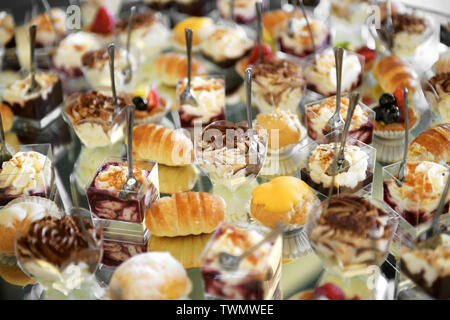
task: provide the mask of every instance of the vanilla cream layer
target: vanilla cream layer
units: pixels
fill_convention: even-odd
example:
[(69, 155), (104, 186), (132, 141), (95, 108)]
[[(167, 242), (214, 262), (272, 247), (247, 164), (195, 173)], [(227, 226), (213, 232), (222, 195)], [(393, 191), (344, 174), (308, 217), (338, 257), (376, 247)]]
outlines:
[(50, 201), (51, 200), (42, 199), (46, 201), (38, 202), (21, 202), (15, 203), (11, 205), (6, 206), (0, 210), (0, 225), (1, 225), (7, 228), (11, 228), (15, 227), (17, 223), (20, 223), (27, 219), (29, 223), (39, 220), (49, 215), (56, 217), (58, 217), (58, 210), (57, 206)]
[(123, 135), (123, 125), (117, 128), (112, 128), (107, 132), (102, 125), (92, 122), (85, 122), (80, 124), (75, 125), (75, 130), (78, 136), (84, 145), (88, 148), (102, 147), (107, 146), (116, 142), (122, 139)]
[(102, 45), (98, 37), (92, 34), (84, 32), (77, 32), (69, 35), (64, 39), (61, 42), (56, 50), (53, 60), (53, 62), (57, 68), (65, 69), (69, 69), (78, 67), (81, 68), (82, 64), (81, 57), (82, 59), (83, 54), (90, 50), (97, 50), (102, 48)]
[(284, 89), (281, 93), (278, 94), (280, 100), (278, 104), (269, 103), (264, 97), (267, 93), (273, 89), (276, 91), (276, 89), (270, 87), (270, 83), (265, 83), (264, 79), (257, 79), (262, 82), (260, 83), (253, 82), (252, 89), (254, 99), (256, 104), (262, 113), (269, 113), (275, 110), (277, 106), (280, 110), (289, 111), (293, 113), (298, 112), (298, 106), (303, 96), (304, 87), (293, 87)]
[[(148, 25), (143, 25), (138, 28), (133, 28), (131, 36), (131, 46), (136, 48), (140, 50), (141, 54), (146, 57), (152, 56), (158, 53), (164, 49), (168, 47), (171, 36), (171, 32), (161, 21), (155, 20), (154, 24)], [(119, 39), (122, 46), (126, 46), (127, 36), (127, 31), (119, 33)]]
[(417, 49), (428, 39), (424, 39), (423, 33), (412, 33), (404, 31), (400, 31), (394, 35), (394, 44), (393, 51), (398, 55), (411, 55), (418, 50)]
[[(349, 165), (348, 170), (336, 175), (334, 185), (336, 187), (344, 187), (355, 188), (358, 184), (360, 182), (366, 179), (366, 172), (368, 168), (368, 164), (369, 156), (360, 147), (351, 145), (346, 145), (344, 149), (344, 158), (348, 161)], [(334, 149), (340, 150), (340, 143), (336, 148), (334, 143), (330, 144), (322, 144), (312, 151), (309, 160), (309, 169), (310, 177), (314, 182), (318, 184), (322, 183), (325, 188), (330, 187), (333, 177), (326, 174), (327, 169), (331, 166), (334, 160)]]

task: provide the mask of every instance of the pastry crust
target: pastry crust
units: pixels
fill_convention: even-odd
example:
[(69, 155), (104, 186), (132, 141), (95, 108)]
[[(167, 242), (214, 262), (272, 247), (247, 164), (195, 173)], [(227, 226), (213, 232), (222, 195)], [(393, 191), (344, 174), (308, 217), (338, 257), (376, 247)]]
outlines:
[[(187, 77), (187, 59), (185, 54), (177, 53), (163, 53), (156, 58), (153, 63), (156, 77), (160, 79), (163, 84), (167, 86), (174, 87), (177, 85), (177, 81), (186, 77)], [(202, 75), (206, 75), (208, 73), (206, 67), (203, 63), (196, 59), (192, 59), (192, 76)]]
[(412, 158), (416, 160), (426, 160), (436, 162), (443, 161), (450, 164), (450, 123), (444, 123), (430, 128), (418, 135), (408, 147), (408, 158)]
[(411, 66), (403, 59), (397, 56), (389, 56), (381, 59), (379, 61), (375, 66), (373, 71), (374, 77), (379, 83), (382, 89), (386, 92), (393, 92), (399, 89), (407, 88), (412, 95), (417, 90), (419, 83), (417, 74)]
[(109, 292), (112, 300), (173, 300), (186, 298), (192, 289), (192, 283), (182, 265), (168, 252), (149, 252), (136, 255), (123, 263), (116, 269), (111, 279), (109, 287)]
[(190, 139), (180, 130), (175, 130), (155, 124), (143, 124), (134, 128), (133, 133), (133, 155), (139, 159), (151, 160), (169, 166), (182, 166), (191, 164), (193, 160), (193, 145)]
[(198, 177), (195, 167), (191, 165), (187, 166), (179, 167), (174, 167), (162, 165), (158, 166), (159, 181), (160, 193), (167, 194), (173, 194), (173, 193), (190, 191), (194, 187)]
[(146, 213), (145, 222), (147, 227), (153, 235), (171, 237), (189, 235), (191, 234), (196, 235), (204, 233), (210, 233), (214, 231), (220, 222), (224, 220), (226, 203), (222, 197), (203, 192), (187, 192), (185, 193), (177, 193), (169, 197), (164, 197), (154, 202)]
[(0, 111), (2, 118), (3, 128), (5, 132), (9, 131), (12, 127), (13, 123), (13, 119), (14, 115), (11, 109), (8, 105), (2, 104), (0, 104)]

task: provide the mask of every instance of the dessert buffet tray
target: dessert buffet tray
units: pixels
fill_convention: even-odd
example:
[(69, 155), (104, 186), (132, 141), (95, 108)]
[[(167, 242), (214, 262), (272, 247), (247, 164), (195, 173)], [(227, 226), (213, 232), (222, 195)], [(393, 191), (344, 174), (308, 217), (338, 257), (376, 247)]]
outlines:
[[(352, 205), (355, 198), (363, 210), (376, 212), (379, 225), (383, 228), (380, 243), (364, 239), (360, 248), (345, 247), (334, 258), (326, 255), (328, 233), (313, 233), (323, 221), (319, 217), (337, 208), (331, 191), (322, 180), (316, 183), (312, 177), (314, 155), (324, 144), (328, 150), (343, 135), (341, 127), (333, 131), (321, 124), (321, 109), (336, 97), (328, 82), (323, 88), (315, 82), (313, 76), (320, 77), (319, 55), (294, 56), (295, 50), (280, 51), (275, 48), (290, 49), (265, 34), (262, 38), (274, 48), (273, 60), (283, 60), (284, 76), (295, 83), (297, 67), (309, 71), (305, 80), (286, 97), (278, 96), (276, 111), (273, 91), (271, 103), (264, 99), (265, 92), (253, 96), (253, 107), (246, 109), (246, 87), (243, 80), (245, 67), (254, 54), (252, 44), (239, 61), (216, 61), (206, 53), (217, 53), (217, 48), (202, 51), (198, 43), (193, 48), (194, 72), (201, 71), (203, 75), (194, 77), (192, 84), (193, 93), (209, 81), (224, 95), (224, 105), (203, 127), (220, 129), (234, 127), (252, 133), (247, 152), (253, 142), (264, 161), (256, 165), (256, 172), (246, 173), (251, 164), (246, 163), (244, 176), (229, 177), (215, 166), (215, 171), (201, 161), (213, 143), (205, 146), (203, 140), (193, 142), (194, 148), (201, 146), (200, 156), (193, 150), (195, 161), (171, 166), (145, 160), (133, 153), (141, 171), (135, 180), (143, 179), (137, 191), (110, 201), (109, 207), (102, 207), (106, 199), (115, 198), (106, 191), (114, 187), (115, 180), (104, 190), (100, 189), (97, 178), (105, 171), (126, 161), (128, 143), (124, 142), (129, 114), (126, 105), (134, 104), (135, 137), (139, 135), (138, 129), (151, 122), (180, 135), (187, 141), (186, 132), (193, 134), (191, 111), (184, 105), (178, 109), (180, 93), (186, 86), (186, 81), (167, 77), (170, 66), (163, 67), (159, 55), (149, 53), (158, 46), (159, 39), (143, 39), (154, 42), (152, 47), (144, 47), (149, 56), (139, 56), (133, 72), (137, 73), (130, 85), (121, 84), (119, 100), (110, 97), (115, 90), (107, 85), (99, 84), (106, 69), (96, 70), (93, 61), (83, 62), (82, 69), (89, 81), (73, 83), (56, 71), (65, 85), (63, 99), (58, 100), (49, 116), (39, 120), (15, 115), (11, 131), (6, 132), (6, 141), (9, 146), (25, 145), (24, 149), (14, 150), (14, 154), (47, 144), (46, 159), (51, 159), (51, 178), (44, 182), (44, 197), (53, 201), (67, 216), (57, 218), (66, 223), (75, 223), (82, 233), (93, 232), (96, 236), (87, 242), (86, 264), (80, 272), (90, 271), (85, 285), (70, 291), (52, 276), (63, 277), (59, 270), (51, 269), (43, 275), (31, 267), (35, 261), (28, 256), (34, 243), (26, 237), (17, 238), (13, 253), (0, 254), (0, 299), (100, 299), (123, 298), (123, 293), (111, 279), (122, 263), (144, 252), (168, 252), (187, 273), (192, 286), (187, 295), (179, 298), (202, 299), (218, 298), (205, 289), (225, 284), (226, 273), (215, 274), (212, 258), (215, 242), (223, 238), (227, 226), (244, 229), (249, 239), (260, 239), (270, 234), (269, 223), (256, 214), (260, 202), (267, 205), (266, 197), (275, 202), (275, 209), (283, 200), (290, 201), (291, 187), (312, 200), (301, 223), (293, 222), (259, 248), (267, 253), (264, 261), (270, 269), (263, 279), (247, 285), (263, 286), (254, 296), (239, 291), (231, 297), (303, 300), (318, 298), (314, 288), (327, 288), (331, 282), (342, 289), (342, 299), (433, 299), (430, 294), (419, 287), (402, 264), (405, 250), (413, 250), (410, 241), (430, 227), (432, 221), (420, 213), (405, 211), (401, 216), (392, 198), (404, 149), (404, 124), (404, 103), (397, 90), (384, 89), (379, 76), (371, 70), (364, 72), (365, 57), (358, 53), (346, 53), (346, 57), (358, 65), (360, 71), (341, 99), (347, 111), (355, 96), (348, 91), (358, 92), (363, 99), (357, 103), (356, 109), (363, 121), (359, 128), (350, 127), (345, 149), (350, 146), (354, 152), (363, 152), (366, 158), (353, 162), (355, 170), (363, 169), (354, 173), (357, 184), (338, 184), (338, 194), (343, 193), (341, 200)], [(225, 203), (223, 223), (196, 235), (160, 236), (156, 231), (148, 230), (143, 217), (148, 213), (141, 208), (150, 202), (173, 198), (179, 188), (185, 193), (206, 193), (210, 202)], [(433, 75), (430, 71), (441, 53), (449, 50), (447, 46), (433, 38), (433, 50), (425, 50), (400, 62), (414, 66), (419, 86), (413, 90), (408, 100), (410, 113), (409, 142), (434, 125), (442, 122), (441, 116), (432, 103), (424, 83)], [(379, 50), (376, 62), (386, 58), (381, 37), (374, 40), (364, 20), (362, 30), (353, 30), (352, 24), (334, 17), (335, 23), (323, 40), (325, 46), (332, 38), (332, 45), (354, 51), (364, 45), (362, 53), (375, 47)], [(260, 126), (265, 120), (259, 115), (279, 113), (280, 109), (298, 122), (298, 139), (272, 150), (266, 133)], [(178, 55), (178, 63), (184, 63), (184, 48), (168, 28), (191, 17), (171, 7), (161, 11), (164, 17), (160, 37), (170, 36), (169, 45), (158, 49), (157, 53)], [(23, 66), (28, 66), (28, 30), (23, 25), (16, 27), (17, 58)], [(0, 98), (14, 82), (28, 76), (27, 68), (0, 71)], [(92, 110), (76, 109), (87, 98), (110, 106), (108, 118)], [(344, 260), (352, 254), (361, 260), (359, 267), (366, 265), (365, 254), (373, 254), (372, 265), (362, 269), (344, 268)], [(242, 26), (241, 38), (256, 38), (256, 20)], [(397, 110), (396, 121), (388, 124), (378, 111), (383, 108)], [(144, 6), (141, 2), (123, 1), (120, 17), (127, 17), (132, 5)], [(131, 204), (131, 211), (124, 210), (114, 218), (109, 217), (119, 210), (113, 206), (123, 200)], [(258, 76), (265, 75), (258, 62), (253, 67), (255, 88), (261, 90)], [(366, 232), (362, 219), (348, 222), (355, 232)], [(77, 85), (96, 90), (89, 98), (78, 94)], [(94, 130), (88, 134), (81, 128), (98, 125), (108, 127), (107, 133)], [(217, 9), (206, 14), (213, 22), (221, 19), (222, 12)], [(322, 5), (310, 14), (320, 16), (330, 1), (320, 1)], [(22, 200), (30, 206), (44, 205), (32, 196)], [(448, 214), (440, 218), (441, 226), (449, 227), (450, 219)], [(421, 12), (439, 18), (434, 22), (450, 19), (434, 12)], [(115, 58), (121, 63), (122, 48), (117, 45)], [(429, 167), (434, 170), (448, 168), (448, 162)], [(48, 216), (35, 226), (45, 231)], [(39, 56), (48, 60), (51, 53), (39, 49)], [(80, 121), (81, 114), (88, 114), (90, 121)], [(99, 57), (108, 63), (107, 50)], [(206, 214), (214, 216), (216, 207), (212, 207)], [(270, 260), (271, 255), (278, 256), (278, 264)], [(222, 21), (221, 27), (228, 28), (230, 21)], [(345, 270), (345, 274), (335, 271), (337, 265)], [(332, 17), (327, 15), (325, 25), (330, 25)], [(292, 103), (299, 95), (298, 90), (302, 91), (298, 103)], [(16, 203), (17, 199), (5, 204), (5, 208)], [(383, 96), (393, 100), (388, 103), (382, 101)], [(153, 112), (146, 108), (154, 101)], [(284, 186), (270, 190), (278, 182)], [(191, 22), (194, 27), (202, 26), (200, 22)], [(286, 79), (280, 79), (280, 83), (287, 86)], [(180, 124), (189, 129), (178, 130)], [(161, 264), (168, 256), (160, 256)], [(190, 208), (187, 204), (183, 210), (189, 212)], [(281, 228), (272, 222), (271, 228)], [(33, 278), (45, 279), (37, 283)], [(333, 55), (332, 46), (327, 53)], [(170, 215), (166, 206), (164, 214)], [(140, 135), (148, 138), (148, 132)], [(283, 8), (293, 9), (285, 4)]]

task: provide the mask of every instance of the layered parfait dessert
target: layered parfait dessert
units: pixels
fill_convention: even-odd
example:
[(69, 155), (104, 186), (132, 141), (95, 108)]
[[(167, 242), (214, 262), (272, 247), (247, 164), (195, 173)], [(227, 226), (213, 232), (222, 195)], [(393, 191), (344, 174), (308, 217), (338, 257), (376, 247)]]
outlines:
[(97, 217), (101, 219), (129, 222), (142, 223), (144, 219), (146, 211), (153, 201), (159, 197), (158, 189), (152, 181), (151, 172), (133, 165), (133, 171), (134, 175), (141, 184), (140, 188), (134, 192), (127, 192), (127, 197), (121, 197), (120, 192), (128, 177), (128, 166), (126, 162), (124, 163), (110, 161), (102, 164), (87, 187), (86, 193), (91, 212)]
[[(334, 184), (332, 187), (333, 173), (332, 166), (337, 156), (334, 152), (339, 152), (340, 148), (340, 143), (336, 144), (335, 142), (327, 143), (314, 142), (305, 147), (308, 154), (309, 155), (304, 168), (301, 169), (301, 179), (306, 182), (314, 189), (323, 195), (327, 195), (330, 191), (329, 188), (333, 187), (333, 194), (348, 193), (358, 193), (370, 188), (373, 181), (375, 164), (375, 150), (369, 146), (349, 138), (344, 148), (344, 157), (346, 161), (346, 165), (342, 170), (338, 170), (334, 178)], [(334, 132), (326, 136), (325, 140), (335, 133)]]
[[(445, 165), (428, 161), (422, 161), (408, 160), (405, 166), (404, 179), (402, 183), (398, 182), (399, 163), (388, 166), (383, 168), (384, 181), (383, 184), (383, 199), (391, 208), (413, 226), (417, 226), (424, 223), (431, 221), (437, 208), (449, 174), (449, 168)], [(449, 208), (450, 194), (447, 194), (446, 203), (442, 215), (449, 214)]]
[(401, 270), (412, 280), (429, 294), (436, 299), (450, 299), (450, 234), (440, 234), (435, 246), (421, 246), (420, 242), (414, 246), (408, 248), (405, 245), (402, 249), (401, 258)]
[(304, 79), (303, 72), (301, 66), (292, 61), (283, 59), (275, 59), (271, 61), (254, 65), (252, 73), (252, 94), (254, 98), (254, 102), (258, 109), (263, 113), (269, 113), (273, 111), (277, 108), (281, 110), (288, 111), (295, 113), (302, 98), (306, 83)]
[[(84, 53), (81, 59), (83, 68), (83, 73), (93, 88), (111, 91), (111, 82), (109, 62), (109, 55), (107, 49), (100, 49), (98, 50), (91, 50)], [(131, 67), (132, 73), (136, 78), (137, 62), (133, 54), (128, 54), (126, 50), (121, 48), (116, 48), (114, 60), (114, 73), (116, 90), (121, 91), (126, 85), (126, 73), (125, 73), (129, 60)]]
[(146, 243), (142, 244), (136, 243), (108, 240), (103, 240), (103, 257), (101, 263), (109, 267), (116, 267), (125, 261), (138, 254), (147, 252), (148, 248)]
[(239, 186), (257, 177), (262, 167), (266, 157), (268, 136), (266, 131), (257, 125), (250, 131), (247, 121), (242, 121), (235, 124), (228, 121), (217, 121), (206, 127), (196, 138), (195, 157), (201, 167), (209, 176), (212, 181), (215, 185), (225, 185), (229, 190), (234, 190)]
[(31, 119), (40, 120), (44, 118), (59, 106), (63, 100), (63, 94), (61, 81), (59, 77), (55, 74), (44, 72), (37, 73), (35, 79), (38, 84), (38, 89), (31, 91), (31, 75), (30, 75), (23, 79), (17, 80), (9, 87), (6, 90), (3, 95), (3, 103), (11, 107), (12, 110), (15, 115)]
[[(305, 73), (308, 89), (316, 92), (326, 97), (336, 94), (336, 87), (337, 83), (336, 78), (336, 66), (333, 48), (329, 48), (322, 53), (314, 56), (310, 65), (306, 68)], [(363, 58), (353, 53), (346, 51), (344, 51), (342, 66), (342, 76), (341, 93), (349, 92), (356, 88), (362, 81), (363, 69)]]
[(249, 53), (253, 47), (254, 41), (249, 37), (244, 29), (238, 26), (234, 26), (223, 24), (216, 24), (215, 26), (211, 27), (204, 37), (200, 45), (200, 51), (205, 58), (222, 68), (228, 68), (234, 66), (235, 63)]
[(215, 121), (221, 120), (225, 120), (225, 82), (223, 78), (214, 76), (197, 76), (192, 78), (191, 83), (191, 91), (197, 103), (197, 107), (190, 104), (181, 103), (180, 98), (181, 93), (186, 89), (187, 83), (187, 78), (178, 81), (176, 93), (179, 105), (179, 113), (182, 127), (187, 128), (193, 128), (197, 124), (205, 126)]
[(48, 198), (53, 184), (53, 165), (51, 160), (43, 154), (33, 151), (22, 151), (15, 154), (12, 159), (1, 164), (0, 177), (0, 206), (6, 205), (10, 201), (23, 195), (38, 196)]
[(379, 206), (367, 200), (357, 196), (348, 194), (343, 194), (338, 196), (334, 196), (329, 199), (329, 204), (326, 199), (318, 209), (316, 214), (311, 215), (308, 220), (307, 231), (311, 245), (316, 253), (329, 269), (347, 274), (363, 272), (368, 267), (372, 265), (380, 266), (389, 251), (390, 244), (397, 226), (397, 220)]
[[(318, 140), (331, 132), (331, 129), (328, 124), (329, 120), (335, 112), (336, 108), (336, 96), (315, 102), (306, 105), (305, 111), (308, 136), (314, 140)], [(373, 139), (375, 115), (372, 110), (361, 103), (356, 106), (350, 125), (349, 136), (366, 144), (371, 144)], [(346, 96), (341, 98), (340, 107), (340, 113), (343, 120), (346, 121), (347, 112), (349, 104), (349, 98)]]
[(89, 92), (71, 96), (64, 111), (65, 118), (70, 124), (81, 141), (86, 147), (91, 148), (105, 146), (115, 143), (123, 138), (123, 131), (125, 123), (125, 115), (123, 108), (131, 103), (131, 97), (119, 95), (117, 100), (118, 110), (114, 108), (114, 99), (104, 95), (94, 90)]
[(242, 259), (236, 270), (228, 270), (221, 265), (220, 254), (224, 252), (232, 255), (239, 256), (252, 246), (263, 240), (265, 235), (268, 231), (264, 228), (258, 229), (254, 227), (250, 228), (244, 228), (233, 224), (223, 223), (219, 227), (210, 240), (201, 256), (201, 270), (203, 279), (205, 295), (213, 299), (258, 300), (276, 299), (281, 273), (282, 240), (280, 236), (274, 239), (266, 241), (258, 249), (248, 256)]
[[(304, 57), (312, 53), (313, 53), (313, 47), (307, 26), (306, 20), (302, 14), (301, 18), (297, 13), (292, 19), (292, 28), (293, 32), (291, 35), (288, 31), (288, 27), (279, 34), (279, 43), (281, 51), (298, 57)], [(308, 20), (312, 30), (315, 47), (315, 52), (320, 52), (330, 44), (330, 33), (328, 28), (325, 23), (321, 21), (308, 16)]]
[[(171, 36), (171, 32), (161, 14), (150, 10), (143, 13), (136, 14), (133, 19), (133, 23), (130, 42), (132, 48), (135, 48), (145, 58), (153, 56), (167, 47)], [(122, 21), (117, 23), (115, 30), (118, 36), (119, 41), (122, 47), (126, 47), (129, 19), (125, 19)]]
[[(222, 18), (226, 19), (230, 19), (230, 18), (238, 23), (243, 24), (247, 24), (253, 22), (256, 18), (257, 12), (256, 14), (256, 10), (255, 3), (261, 0), (217, 0), (217, 8)], [(231, 2), (233, 2), (234, 10), (232, 18), (231, 16)], [(265, 1), (261, 1), (263, 9), (265, 5)]]

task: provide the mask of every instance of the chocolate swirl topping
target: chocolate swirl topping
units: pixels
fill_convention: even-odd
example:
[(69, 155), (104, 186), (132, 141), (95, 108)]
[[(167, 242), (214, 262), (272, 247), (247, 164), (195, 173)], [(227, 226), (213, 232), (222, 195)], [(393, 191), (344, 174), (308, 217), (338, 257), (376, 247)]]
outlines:
[[(66, 216), (60, 219), (53, 217), (46, 217), (31, 224), (27, 234), (18, 239), (18, 244), (19, 254), (25, 257), (45, 260), (59, 267), (63, 266), (68, 260), (82, 250), (88, 248), (88, 244), (83, 234), (78, 220), (72, 217)], [(93, 234), (93, 227), (86, 219), (84, 222), (89, 233)]]
[(381, 227), (380, 217), (387, 217), (386, 213), (369, 202), (357, 196), (348, 194), (337, 196), (335, 196), (330, 199), (329, 206), (322, 214), (319, 221), (320, 225), (327, 225), (335, 229), (345, 230), (363, 236), (371, 237), (370, 236), (372, 230), (377, 230)]

